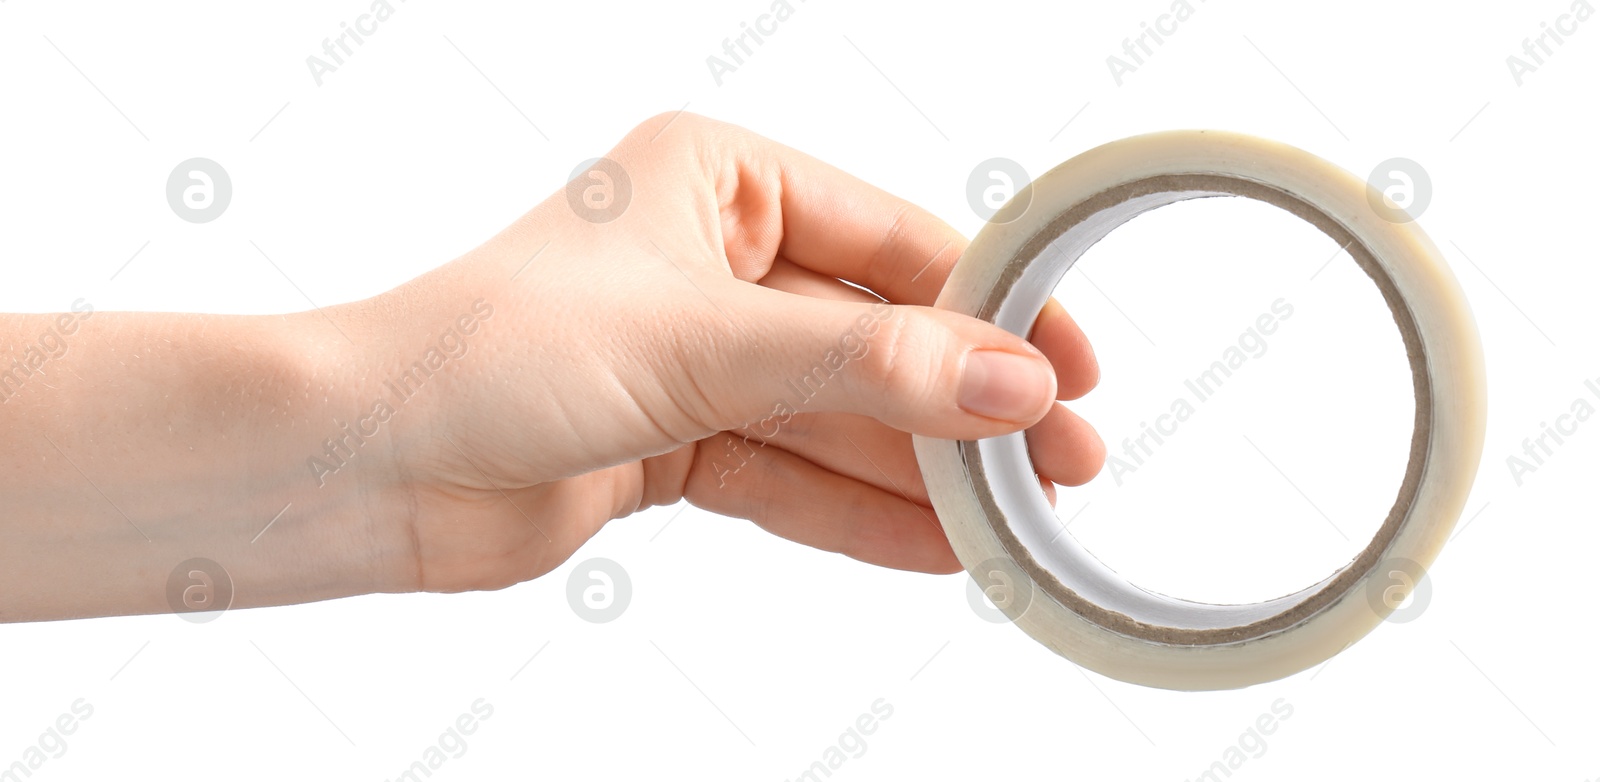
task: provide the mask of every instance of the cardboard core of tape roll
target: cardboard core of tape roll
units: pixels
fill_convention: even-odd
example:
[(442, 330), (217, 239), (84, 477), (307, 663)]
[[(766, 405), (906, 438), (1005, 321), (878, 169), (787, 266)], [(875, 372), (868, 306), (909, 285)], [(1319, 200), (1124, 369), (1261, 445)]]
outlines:
[[(1345, 250), (1377, 285), (1402, 337), (1411, 372), (1416, 406), (1408, 463), (1395, 501), (1374, 538), (1349, 564), (1280, 611), (1246, 623), (1221, 627), (1178, 627), (1142, 620), (1094, 602), (1077, 593), (1037, 560), (1012, 529), (994, 494), (976, 441), (960, 442), (960, 454), (972, 479), (973, 490), (1005, 552), (1040, 590), (1079, 616), (1113, 633), (1154, 643), (1179, 646), (1212, 646), (1244, 643), (1293, 628), (1357, 588), (1386, 555), (1414, 505), (1428, 460), (1433, 406), (1428, 360), (1413, 314), (1388, 272), (1364, 243), (1336, 219), (1290, 193), (1255, 181), (1216, 174), (1165, 174), (1132, 181), (1105, 190), (1058, 214), (1030, 239), (1006, 267), (976, 316), (993, 322), (1025, 273), (1036, 264), (1060, 264), (1058, 279), (1075, 263), (1083, 250), (1135, 215), (1179, 201), (1205, 197), (1238, 196), (1272, 204), (1317, 227)], [(1140, 199), (1149, 199), (1149, 203), (1100, 228), (1072, 255), (1047, 258), (1057, 240), (1091, 220)]]

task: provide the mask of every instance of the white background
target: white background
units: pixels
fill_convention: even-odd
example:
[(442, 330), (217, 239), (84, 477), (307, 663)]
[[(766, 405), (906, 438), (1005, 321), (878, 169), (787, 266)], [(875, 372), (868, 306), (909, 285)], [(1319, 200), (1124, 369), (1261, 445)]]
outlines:
[[(1105, 60), (1168, 8), (1168, 1), (1037, 5), (807, 2), (718, 87), (705, 60), (769, 6), (767, 0), (553, 6), (409, 0), (319, 88), (304, 62), (368, 2), (69, 4), (7, 0), (0, 7), (0, 309), (57, 312), (83, 296), (98, 308), (271, 314), (371, 296), (456, 256), (501, 229), (646, 116), (682, 108), (737, 123), (815, 155), (930, 209), (970, 235), (982, 225), (967, 204), (966, 179), (980, 160), (1009, 157), (1036, 175), (1087, 148), (1131, 134), (1185, 126), (1239, 130), (1299, 145), (1365, 177), (1381, 160), (1408, 157), (1432, 175), (1432, 200), (1421, 220), (1452, 265), (1479, 318), (1490, 374), (1491, 411), (1483, 465), (1459, 530), (1430, 575), (1431, 600), (1410, 623), (1388, 623), (1323, 667), (1246, 690), (1188, 695), (1128, 685), (1084, 671), (968, 607), (965, 578), (886, 571), (768, 537), (747, 523), (688, 508), (660, 508), (614, 523), (555, 574), (493, 594), (364, 597), (303, 606), (230, 612), (208, 625), (157, 616), (0, 627), (0, 768), (11, 765), (79, 697), (95, 709), (38, 780), (221, 773), (232, 778), (393, 779), (480, 697), (495, 711), (435, 778), (794, 779), (881, 697), (894, 711), (835, 778), (1194, 779), (1281, 698), (1294, 711), (1233, 776), (1242, 779), (1421, 778), (1583, 780), (1599, 777), (1592, 486), (1600, 424), (1586, 423), (1519, 485), (1505, 461), (1571, 405), (1600, 372), (1594, 345), (1594, 97), (1600, 21), (1588, 20), (1518, 87), (1505, 60), (1568, 8), (1568, 0), (1498, 4), (1205, 2), (1119, 87)], [(1213, 200), (1147, 214), (1091, 251), (1058, 291), (1097, 345), (1105, 380), (1078, 408), (1117, 451), (1280, 297), (1295, 313), (1240, 372), (1138, 471), (1063, 492), (1059, 509), (1074, 534), (1115, 567), (1149, 588), (1218, 601), (1268, 598), (1318, 579), (1358, 550), (1394, 497), (1409, 435), (1410, 391), (1397, 335), (1373, 287), (1327, 238), (1266, 206)], [(191, 156), (215, 159), (232, 175), (234, 200), (220, 220), (198, 226), (176, 219), (164, 196), (169, 171)], [(589, 556), (618, 561), (634, 583), (628, 611), (608, 625), (580, 621), (565, 598), (568, 573)]]

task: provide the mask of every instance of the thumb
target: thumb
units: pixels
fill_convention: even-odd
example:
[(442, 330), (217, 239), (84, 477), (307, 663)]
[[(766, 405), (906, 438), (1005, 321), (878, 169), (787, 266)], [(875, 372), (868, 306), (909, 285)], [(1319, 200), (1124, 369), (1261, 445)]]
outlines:
[(813, 412), (841, 412), (867, 415), (905, 432), (949, 439), (979, 439), (1021, 430), (1039, 421), (1052, 407), (1056, 394), (1056, 375), (1047, 358), (1025, 340), (985, 321), (927, 307), (827, 300), (758, 287), (735, 308), (724, 309), (733, 335), (710, 361), (685, 356), (687, 365), (699, 365), (698, 383), (710, 408), (729, 415), (716, 428), (786, 421), (790, 414)]

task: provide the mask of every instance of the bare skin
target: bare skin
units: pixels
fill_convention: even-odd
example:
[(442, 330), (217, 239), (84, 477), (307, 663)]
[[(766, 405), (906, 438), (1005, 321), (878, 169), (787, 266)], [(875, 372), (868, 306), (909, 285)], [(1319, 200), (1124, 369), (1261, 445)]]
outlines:
[(940, 574), (961, 569), (937, 523), (915, 462), (910, 433), (971, 440), (1025, 429), (1042, 482), (1081, 485), (1100, 471), (1106, 450), (1091, 427), (1058, 403), (1092, 389), (1099, 373), (1088, 340), (1061, 305), (1050, 302), (1027, 342), (986, 323), (930, 308), (966, 241), (936, 217), (820, 162), (732, 126), (683, 113), (647, 120), (609, 153), (632, 182), (631, 202), (616, 220), (590, 223), (558, 192), (479, 248), (385, 294), (321, 311), (266, 317), (98, 312), (0, 316), (0, 332), (26, 371), (0, 376), (0, 542), (0, 621), (169, 612), (168, 577), (178, 563), (197, 556), (221, 564), (235, 585), (232, 607), (280, 605), (368, 593), (497, 589), (549, 573), (609, 521), (682, 499), (716, 513), (745, 518), (784, 538), (887, 567)]

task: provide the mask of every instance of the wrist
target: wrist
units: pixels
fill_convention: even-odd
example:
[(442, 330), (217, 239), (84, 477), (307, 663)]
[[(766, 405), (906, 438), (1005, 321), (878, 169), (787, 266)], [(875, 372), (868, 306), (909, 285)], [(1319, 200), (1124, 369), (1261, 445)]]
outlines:
[[(436, 272), (392, 291), (338, 308), (332, 317), (345, 326), (349, 341), (335, 334), (332, 339), (314, 339), (302, 370), (313, 387), (328, 388), (329, 409), (314, 437), (305, 437), (302, 475), (328, 513), (340, 519), (348, 537), (365, 543), (352, 551), (352, 573), (365, 567), (372, 591), (405, 592), (440, 588), (437, 567), (426, 567), (441, 534), (451, 537), (459, 519), (451, 509), (474, 492), (462, 488), (462, 477), (475, 484), (482, 476), (468, 454), (477, 454), (483, 438), (473, 434), (473, 413), (484, 401), (480, 392), (494, 393), (493, 374), (479, 358), (496, 326), (494, 295), (485, 295), (454, 277)], [(305, 326), (315, 336), (319, 324), (310, 319)]]
[(283, 386), (300, 391), (286, 400), (287, 410), (299, 409), (277, 439), (278, 462), (286, 467), (269, 505), (284, 509), (283, 516), (260, 533), (255, 546), (277, 542), (275, 594), (260, 594), (260, 605), (291, 603), (379, 592), (406, 592), (418, 589), (416, 554), (411, 529), (414, 508), (407, 449), (399, 435), (398, 416), (374, 404), (386, 396), (378, 379), (394, 348), (380, 309), (358, 303), (285, 317), (282, 324), (262, 328), (276, 337), (263, 346), (262, 366), (278, 366), (289, 379)]

